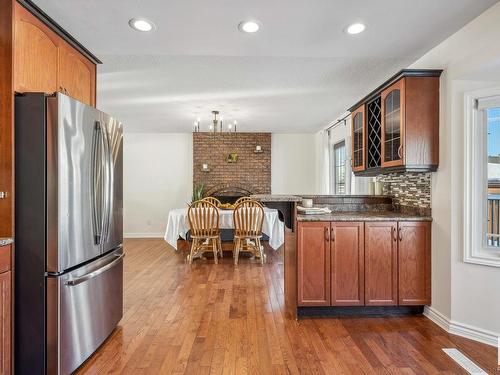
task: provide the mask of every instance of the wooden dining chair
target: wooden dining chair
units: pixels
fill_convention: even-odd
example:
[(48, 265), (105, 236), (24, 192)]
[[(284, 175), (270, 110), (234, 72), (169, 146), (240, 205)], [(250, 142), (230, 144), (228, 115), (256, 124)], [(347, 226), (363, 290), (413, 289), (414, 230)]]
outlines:
[(209, 202), (211, 203), (217, 207), (220, 207), (221, 203), (221, 201), (214, 197), (213, 197), (209, 196), (211, 197), (206, 197), (201, 200)]
[(235, 206), (241, 203), (249, 201), (252, 201), (253, 199), (249, 197), (241, 197), (237, 199), (235, 203)]
[(237, 266), (240, 251), (248, 251), (252, 252), (254, 256), (260, 256), (261, 264), (264, 264), (265, 258), (263, 247), (261, 244), (262, 233), (262, 229), (264, 218), (264, 211), (263, 207), (259, 202), (252, 200), (241, 202), (236, 206), (233, 214), (234, 230), (234, 262)]
[(214, 262), (218, 264), (218, 255), (222, 256), (222, 251), (220, 238), (219, 219), (219, 211), (215, 205), (205, 200), (194, 201), (189, 207), (188, 212), (188, 218), (191, 234), (192, 243), (190, 253), (188, 256), (188, 261), (191, 265), (194, 256), (195, 256), (206, 251), (213, 251), (214, 258)]

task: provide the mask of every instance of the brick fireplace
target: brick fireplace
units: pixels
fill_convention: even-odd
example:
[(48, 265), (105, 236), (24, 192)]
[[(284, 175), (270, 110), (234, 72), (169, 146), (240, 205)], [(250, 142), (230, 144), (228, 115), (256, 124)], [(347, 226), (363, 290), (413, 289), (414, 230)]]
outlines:
[[(271, 190), (271, 133), (211, 133), (199, 132), (193, 134), (193, 185), (204, 183), (204, 196), (216, 196), (224, 202), (231, 202), (242, 196), (253, 194), (270, 194)], [(237, 155), (236, 161), (229, 162), (229, 154)], [(202, 171), (203, 164), (208, 165), (208, 171)], [(261, 146), (261, 152), (256, 152), (256, 146)]]

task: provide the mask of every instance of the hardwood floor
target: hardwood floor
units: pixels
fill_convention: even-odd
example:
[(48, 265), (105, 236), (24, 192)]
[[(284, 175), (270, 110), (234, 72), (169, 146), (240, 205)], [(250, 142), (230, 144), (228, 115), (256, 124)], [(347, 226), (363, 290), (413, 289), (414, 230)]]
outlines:
[(242, 258), (236, 269), (229, 254), (217, 266), (210, 260), (196, 260), (191, 267), (185, 263), (185, 252), (176, 253), (163, 241), (155, 238), (125, 241), (124, 316), (118, 328), (96, 353), (79, 369), (78, 374), (345, 374), (467, 374), (443, 352), (442, 348), (456, 347), (490, 374), (496, 371), (497, 349), (449, 334), (424, 317), (358, 318), (339, 319), (327, 318), (288, 320), (284, 317), (282, 253), (267, 249), (268, 261), (263, 267), (255, 260)]

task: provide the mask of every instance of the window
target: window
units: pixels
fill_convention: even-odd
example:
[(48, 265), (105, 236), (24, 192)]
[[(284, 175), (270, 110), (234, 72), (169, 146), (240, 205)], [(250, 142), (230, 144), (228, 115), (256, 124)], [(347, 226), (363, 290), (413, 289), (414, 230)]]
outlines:
[(346, 155), (345, 140), (334, 145), (334, 190), (335, 194), (342, 195), (346, 194)]
[(464, 234), (465, 246), (464, 261), (469, 262), (500, 267), (500, 90), (494, 91), (490, 90), (487, 92), (466, 94), (465, 151), (465, 162), (464, 201), (465, 205), (464, 218)]
[(487, 245), (493, 247), (500, 248), (500, 223), (499, 219), (500, 205), (500, 107), (486, 108), (487, 138), (487, 155), (488, 159), (487, 172), (488, 183), (487, 212)]

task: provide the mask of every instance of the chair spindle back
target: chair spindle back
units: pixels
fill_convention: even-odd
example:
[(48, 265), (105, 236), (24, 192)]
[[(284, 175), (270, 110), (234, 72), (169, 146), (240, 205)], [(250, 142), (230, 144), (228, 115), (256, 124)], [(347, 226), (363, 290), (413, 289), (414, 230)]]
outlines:
[(262, 229), (264, 217), (264, 211), (263, 207), (258, 201), (251, 200), (241, 202), (237, 205), (234, 211), (233, 216), (235, 235), (241, 237), (258, 237), (262, 236)]
[(192, 237), (211, 237), (219, 234), (219, 213), (216, 206), (208, 201), (204, 200), (194, 201), (189, 207), (188, 212), (188, 218)]

